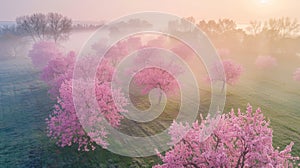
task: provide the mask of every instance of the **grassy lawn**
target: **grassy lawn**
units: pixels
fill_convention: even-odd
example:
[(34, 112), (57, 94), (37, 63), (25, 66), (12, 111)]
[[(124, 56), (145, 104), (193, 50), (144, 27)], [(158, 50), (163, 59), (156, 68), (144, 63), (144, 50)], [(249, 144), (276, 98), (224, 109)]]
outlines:
[[(49, 114), (54, 103), (47, 95), (47, 87), (39, 79), (39, 75), (27, 59), (16, 59), (14, 60), (0, 61), (0, 165), (6, 167), (117, 167), (150, 167), (160, 161), (156, 156), (145, 158), (131, 158), (119, 156), (108, 151), (99, 148), (95, 151), (91, 152), (79, 152), (76, 147), (58, 148), (46, 135), (46, 128), (45, 119)], [(254, 58), (236, 60), (245, 65), (245, 71), (241, 79), (240, 83), (235, 86), (228, 86), (225, 112), (230, 111), (231, 108), (238, 108), (245, 109), (247, 103), (251, 103), (254, 108), (261, 107), (265, 115), (271, 122), (271, 126), (274, 131), (274, 146), (283, 148), (291, 142), (289, 141), (294, 141), (293, 154), (300, 156), (300, 84), (292, 81), (291, 73), (294, 71), (295, 67), (300, 66), (300, 61), (280, 60), (280, 65), (275, 69), (268, 71), (264, 71), (258, 70), (253, 67)], [(139, 124), (125, 119), (120, 130), (129, 134), (133, 134), (141, 136), (157, 133), (168, 127), (177, 114), (179, 107), (178, 100), (170, 100), (167, 104), (164, 113), (157, 119), (151, 123)], [(200, 88), (201, 100), (201, 104), (199, 112), (205, 114), (209, 107), (210, 101), (210, 93), (206, 86)], [(147, 97), (133, 97), (131, 98), (138, 108), (144, 109), (150, 106)], [(190, 102), (195, 103), (191, 98)]]

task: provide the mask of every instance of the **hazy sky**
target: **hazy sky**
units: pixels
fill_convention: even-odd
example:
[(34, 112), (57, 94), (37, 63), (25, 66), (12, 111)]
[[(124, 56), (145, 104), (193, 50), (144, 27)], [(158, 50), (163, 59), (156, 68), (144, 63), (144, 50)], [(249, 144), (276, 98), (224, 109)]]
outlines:
[(75, 20), (86, 21), (93, 21), (108, 20), (120, 17), (121, 16), (141, 11), (158, 11), (171, 13), (182, 17), (193, 16), (199, 19), (207, 19), (230, 18), (242, 23), (246, 23), (250, 20), (263, 20), (274, 17), (288, 16), (300, 20), (300, 0), (146, 0), (83, 0), (0, 0), (0, 21), (9, 21), (14, 20), (18, 16), (29, 14), (36, 12), (59, 12)]

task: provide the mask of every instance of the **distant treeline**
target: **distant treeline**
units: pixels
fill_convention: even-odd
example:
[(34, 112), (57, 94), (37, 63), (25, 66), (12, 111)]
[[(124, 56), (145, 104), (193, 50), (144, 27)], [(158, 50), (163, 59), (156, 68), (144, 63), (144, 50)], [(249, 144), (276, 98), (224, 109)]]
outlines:
[(273, 18), (268, 20), (264, 22), (260, 21), (251, 21), (248, 27), (244, 29), (238, 28), (236, 22), (230, 19), (208, 20), (209, 21), (202, 20), (198, 21), (193, 17), (188, 17), (181, 20), (170, 21), (168, 27), (170, 32), (177, 33), (183, 33), (183, 34), (194, 31), (195, 27), (191, 26), (187, 21), (192, 22), (206, 34), (212, 42), (216, 48), (226, 48), (231, 51), (235, 51), (241, 53), (254, 54), (277, 54), (282, 55), (291, 54), (295, 54), (300, 52), (299, 43), (300, 45), (300, 25), (297, 20), (286, 17), (279, 18), (275, 19)]
[(40, 13), (33, 13), (35, 14), (22, 16), (16, 18), (16, 24), (10, 25), (4, 25), (0, 26), (0, 35), (10, 34), (17, 36), (30, 36), (34, 41), (45, 40), (54, 40), (55, 42), (68, 39), (69, 35), (71, 31), (79, 31), (94, 30), (102, 26), (102, 24), (96, 25), (98, 24), (73, 24), (72, 19), (69, 18), (58, 13), (50, 13), (46, 14)]
[[(233, 52), (238, 53), (255, 55), (260, 54), (278, 54), (283, 55), (300, 53), (300, 25), (297, 20), (286, 17), (270, 19), (264, 22), (260, 21), (251, 21), (246, 29), (239, 28), (236, 22), (230, 19), (208, 20), (196, 20), (193, 16), (181, 19), (170, 21), (167, 28), (172, 33), (186, 34), (193, 33), (196, 28), (200, 28), (209, 38), (216, 48), (225, 48)], [(35, 14), (23, 16), (16, 18), (16, 24), (10, 26), (6, 25), (0, 26), (0, 53), (7, 50), (7, 48), (12, 48), (5, 54), (17, 56), (17, 48), (22, 44), (24, 39), (36, 41), (45, 40), (52, 40), (56, 42), (67, 40), (72, 31), (82, 31), (95, 30), (102, 26), (104, 23), (94, 24), (81, 24), (83, 23), (74, 24), (70, 18), (57, 13), (50, 13), (46, 14), (40, 13), (35, 13)], [(115, 23), (110, 29), (110, 35), (112, 36), (124, 31), (132, 29), (132, 28), (141, 30), (153, 26), (147, 21), (137, 18), (123, 22)], [(190, 25), (189, 22), (194, 23), (195, 27)]]
[(72, 27), (72, 31), (86, 31), (95, 30), (101, 27), (101, 25), (102, 27), (104, 23), (94, 24), (86, 24), (76, 23), (78, 24), (73, 24)]

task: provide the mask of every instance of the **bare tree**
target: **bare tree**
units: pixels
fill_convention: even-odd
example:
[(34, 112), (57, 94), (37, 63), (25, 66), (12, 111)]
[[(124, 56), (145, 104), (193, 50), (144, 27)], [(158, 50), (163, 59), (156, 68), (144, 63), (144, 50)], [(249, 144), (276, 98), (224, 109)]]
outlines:
[(56, 42), (59, 40), (67, 39), (71, 30), (72, 26), (72, 22), (70, 18), (65, 17), (60, 14), (56, 13), (48, 13), (47, 15), (40, 13), (36, 13), (31, 15), (18, 17), (16, 20), (17, 26), (17, 30), (21, 32), (25, 35), (27, 35), (31, 36), (34, 41), (41, 40), (43, 40), (47, 38), (52, 39)]
[(227, 19), (219, 19), (218, 23), (219, 31), (220, 34), (224, 33), (228, 31), (232, 31), (236, 30), (236, 24), (233, 20)]
[(206, 33), (208, 32), (208, 28), (207, 24), (205, 20), (200, 20), (198, 24), (197, 25), (200, 29)]
[(279, 19), (269, 19), (269, 20), (265, 25), (265, 29), (267, 29), (275, 34), (279, 37), (283, 38), (294, 37), (298, 32), (299, 34), (300, 29), (300, 25), (297, 21), (296, 19), (292, 20), (290, 18), (286, 17), (283, 17)]
[(247, 28), (248, 31), (255, 36), (262, 32), (263, 30), (264, 24), (263, 26), (262, 22), (258, 21), (250, 21), (250, 26), (248, 27)]
[(300, 26), (297, 20), (298, 19), (291, 20), (291, 19), (287, 17), (285, 18), (281, 18), (280, 21), (281, 28), (281, 32), (280, 32), (283, 37), (291, 37), (297, 34), (300, 30)]
[(23, 33), (21, 34), (26, 34), (31, 36), (34, 41), (36, 41), (35, 34), (33, 30), (34, 30), (32, 25), (31, 25), (29, 20), (30, 16), (20, 16), (22, 17), (17, 17), (16, 19), (17, 29)]
[(227, 32), (231, 31), (235, 31), (236, 29), (236, 24), (233, 20), (227, 19), (220, 19), (216, 22), (215, 20), (210, 20), (206, 22), (205, 20), (202, 20), (196, 25), (201, 29), (207, 34), (211, 36), (215, 36), (220, 35)]
[(59, 40), (64, 40), (68, 38), (72, 27), (72, 20), (68, 18), (63, 16), (63, 15), (56, 13), (49, 13), (47, 16), (47, 20), (49, 25), (48, 26), (49, 36), (53, 38), (56, 43)]
[(33, 25), (33, 29), (39, 39), (44, 39), (45, 37), (45, 36), (47, 29), (47, 20), (45, 15), (40, 13), (35, 14), (31, 15), (30, 19), (30, 23)]
[(30, 35), (35, 42), (37, 39), (41, 40), (45, 39), (45, 37), (47, 30), (47, 20), (45, 15), (40, 13), (36, 13), (29, 16), (22, 16), (17, 18), (16, 21), (17, 25), (17, 29), (21, 31), (26, 34)]

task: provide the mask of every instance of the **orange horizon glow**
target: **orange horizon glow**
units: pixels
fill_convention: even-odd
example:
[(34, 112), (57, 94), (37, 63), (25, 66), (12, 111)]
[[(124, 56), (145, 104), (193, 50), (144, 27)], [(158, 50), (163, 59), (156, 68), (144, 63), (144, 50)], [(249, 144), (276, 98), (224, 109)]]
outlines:
[(1, 0), (0, 10), (1, 12), (0, 21), (15, 20), (16, 17), (39, 12), (45, 13), (50, 12), (58, 12), (71, 18), (78, 21), (93, 21), (110, 20), (118, 18), (122, 16), (138, 12), (147, 11), (154, 11), (171, 13), (183, 17), (192, 16), (199, 20), (202, 20), (226, 18), (232, 19), (239, 23), (247, 23), (252, 20), (259, 20), (263, 21), (271, 18), (288, 17), (300, 19), (298, 8), (300, 5), (300, 1), (294, 0), (285, 1), (283, 0), (230, 0), (224, 1), (214, 0), (202, 2), (193, 0), (179, 1), (181, 0), (166, 0), (162, 1), (158, 0), (149, 1), (135, 0), (130, 0), (126, 1), (120, 0), (105, 1), (85, 0), (68, 0), (62, 1), (56, 0), (42, 1), (29, 0), (25, 1), (9, 0)]

